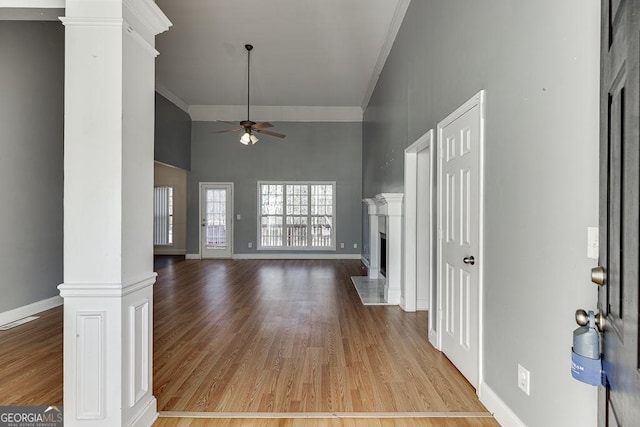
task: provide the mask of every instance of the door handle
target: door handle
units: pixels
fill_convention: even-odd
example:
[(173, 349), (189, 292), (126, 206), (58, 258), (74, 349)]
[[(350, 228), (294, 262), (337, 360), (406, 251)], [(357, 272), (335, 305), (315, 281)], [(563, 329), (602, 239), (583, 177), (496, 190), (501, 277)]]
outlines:
[(606, 325), (606, 322), (604, 314), (600, 311), (596, 314), (595, 318), (595, 322), (599, 331), (603, 333)]
[(470, 265), (474, 265), (475, 263), (475, 258), (472, 256), (467, 257), (463, 258), (463, 262), (466, 264)]
[(606, 272), (603, 266), (596, 266), (591, 269), (591, 281), (596, 284), (600, 286), (601, 286), (605, 285), (606, 281)]
[[(589, 324), (589, 316), (586, 311), (582, 309), (578, 309), (575, 314), (576, 322), (579, 326), (584, 326)], [(606, 323), (605, 316), (600, 309), (595, 316), (595, 322), (597, 327), (600, 332), (604, 332), (605, 327)]]

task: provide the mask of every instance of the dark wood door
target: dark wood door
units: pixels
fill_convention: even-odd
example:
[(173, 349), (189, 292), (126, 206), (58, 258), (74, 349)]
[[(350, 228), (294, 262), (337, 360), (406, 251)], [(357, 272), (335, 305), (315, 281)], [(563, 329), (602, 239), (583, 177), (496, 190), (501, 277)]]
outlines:
[(606, 270), (606, 282), (599, 290), (598, 307), (605, 317), (603, 339), (603, 364), (605, 371), (605, 384), (599, 391), (599, 426), (640, 426), (640, 375), (638, 314), (639, 310), (639, 267), (640, 157), (639, 119), (640, 77), (638, 70), (640, 51), (640, 0), (602, 0), (600, 180), (600, 263)]

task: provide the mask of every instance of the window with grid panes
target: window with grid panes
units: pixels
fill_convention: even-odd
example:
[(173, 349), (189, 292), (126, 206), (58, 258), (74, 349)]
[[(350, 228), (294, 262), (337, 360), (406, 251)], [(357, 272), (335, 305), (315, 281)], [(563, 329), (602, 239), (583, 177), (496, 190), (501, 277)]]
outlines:
[(258, 238), (258, 249), (335, 249), (335, 182), (258, 182), (258, 218), (259, 223)]
[(153, 208), (154, 212), (153, 231), (153, 244), (159, 246), (171, 246), (173, 243), (173, 187), (154, 187), (154, 203)]

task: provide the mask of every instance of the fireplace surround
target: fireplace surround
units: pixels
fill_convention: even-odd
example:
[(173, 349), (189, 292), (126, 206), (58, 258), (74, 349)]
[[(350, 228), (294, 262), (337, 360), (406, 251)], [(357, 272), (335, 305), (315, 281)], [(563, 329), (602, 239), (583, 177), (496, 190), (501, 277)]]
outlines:
[[(389, 304), (399, 304), (401, 296), (402, 264), (402, 226), (403, 204), (403, 193), (381, 193), (372, 198), (367, 198), (362, 201), (368, 205), (369, 223), (369, 278), (383, 280), (385, 284), (385, 293)], [(382, 253), (381, 237), (383, 233), (386, 237), (386, 243), (385, 254)], [(385, 260), (385, 275), (381, 274), (381, 260)]]

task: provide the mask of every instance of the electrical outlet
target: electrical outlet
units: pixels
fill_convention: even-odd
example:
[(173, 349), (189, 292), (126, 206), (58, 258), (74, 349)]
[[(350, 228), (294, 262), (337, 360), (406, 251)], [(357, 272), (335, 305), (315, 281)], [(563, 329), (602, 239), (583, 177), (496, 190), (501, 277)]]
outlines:
[(237, 214), (236, 217), (237, 220), (241, 220), (241, 214)]
[(340, 248), (344, 248), (345, 246), (343, 242), (340, 244)]
[(518, 378), (517, 380), (518, 386), (525, 394), (530, 395), (530, 372), (522, 366), (523, 365), (518, 364)]
[(357, 249), (358, 248), (358, 244), (356, 243), (354, 243), (353, 246), (354, 249)]
[(248, 242), (248, 248), (252, 248), (253, 245), (252, 242)]

